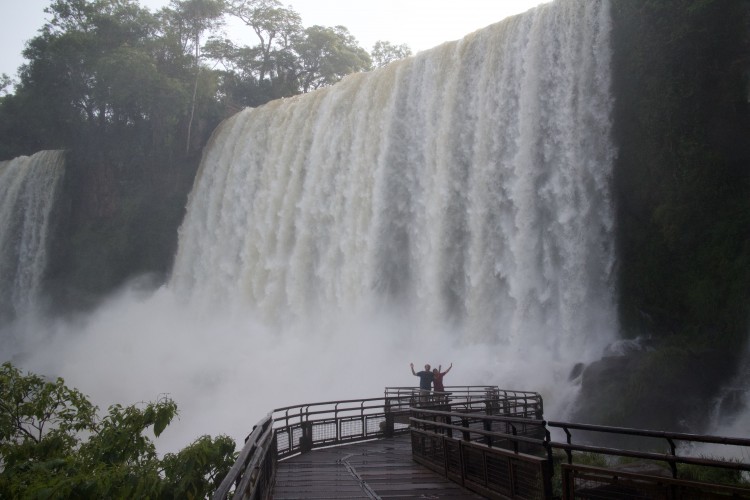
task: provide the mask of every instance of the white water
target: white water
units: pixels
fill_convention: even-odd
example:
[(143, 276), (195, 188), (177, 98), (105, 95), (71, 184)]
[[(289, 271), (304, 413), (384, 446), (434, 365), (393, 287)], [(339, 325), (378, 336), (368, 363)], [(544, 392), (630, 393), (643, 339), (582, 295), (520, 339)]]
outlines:
[(50, 215), (64, 172), (64, 151), (42, 151), (30, 156), (23, 156), (7, 161), (0, 162), (0, 318), (4, 315), (14, 316), (33, 313), (38, 304), (40, 287), (47, 262), (47, 243)]
[(373, 73), (353, 75), (332, 88), (241, 112), (222, 125), (209, 146), (183, 222), (171, 286), (198, 298), (221, 303), (238, 299), (270, 322), (285, 316), (308, 322), (312, 316), (398, 308), (418, 332), (447, 328), (463, 339), (520, 348), (545, 349), (564, 357), (599, 348), (614, 332), (612, 213), (609, 186), (614, 150), (610, 140), (609, 14), (606, 2), (564, 1), (549, 5)]
[[(713, 404), (713, 409), (706, 433), (713, 435), (746, 438), (750, 427), (750, 389), (747, 382), (750, 376), (750, 343), (746, 346), (742, 362), (738, 366), (737, 372), (730, 382), (719, 389)], [(746, 447), (711, 444), (695, 444), (692, 449), (701, 456), (709, 456), (722, 457), (726, 459), (737, 459), (746, 462), (750, 461), (750, 450)], [(745, 477), (750, 479), (750, 475), (744, 473)]]
[(455, 364), (445, 384), (488, 384), (543, 393), (547, 418), (562, 418), (576, 391), (566, 379), (574, 363), (594, 360), (616, 335), (613, 218), (609, 188), (614, 152), (611, 140), (609, 1), (559, 0), (369, 74), (353, 75), (331, 88), (241, 112), (221, 125), (207, 148), (184, 220), (171, 283), (155, 293), (126, 289), (89, 317), (44, 326), (42, 349), (27, 335), (27, 346), (18, 355), (26, 369), (58, 374), (102, 405), (149, 400), (166, 391), (178, 402), (182, 417), (165, 432), (166, 449), (176, 449), (201, 434), (227, 433), (241, 441), (256, 420), (273, 408), (289, 404), (382, 394), (383, 386), (415, 385), (408, 363)]

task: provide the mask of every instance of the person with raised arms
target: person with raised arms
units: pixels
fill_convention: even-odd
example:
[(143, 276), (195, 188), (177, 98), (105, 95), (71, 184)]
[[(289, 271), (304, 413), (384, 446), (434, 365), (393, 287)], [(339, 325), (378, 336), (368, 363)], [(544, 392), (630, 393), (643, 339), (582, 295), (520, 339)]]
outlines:
[(429, 364), (426, 364), (423, 371), (415, 372), (413, 363), (410, 363), (411, 370), (413, 375), (420, 378), (420, 390), (425, 391), (431, 391), (434, 375)]

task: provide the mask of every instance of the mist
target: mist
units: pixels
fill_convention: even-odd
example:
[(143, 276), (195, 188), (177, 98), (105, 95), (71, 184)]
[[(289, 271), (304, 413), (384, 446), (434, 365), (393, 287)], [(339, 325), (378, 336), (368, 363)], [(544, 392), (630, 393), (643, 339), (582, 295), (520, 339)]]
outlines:
[(409, 362), (420, 368), (426, 363), (454, 367), (445, 378), (446, 385), (497, 385), (502, 388), (540, 392), (544, 398), (546, 418), (562, 418), (577, 387), (567, 381), (572, 366), (569, 360), (551, 360), (549, 353), (480, 343), (462, 343), (451, 330), (415, 331), (396, 314), (346, 315), (331, 317), (318, 324), (300, 321), (281, 330), (265, 325), (248, 312), (229, 307), (209, 313), (183, 302), (167, 287), (150, 291), (133, 284), (114, 296), (93, 313), (66, 320), (21, 320), (14, 326), (25, 331), (12, 348), (6, 345), (2, 351), (23, 370), (63, 378), (68, 386), (77, 388), (92, 399), (104, 415), (109, 405), (155, 401), (164, 394), (176, 400), (179, 416), (155, 442), (160, 453), (177, 451), (202, 435), (227, 434), (240, 443), (258, 420), (274, 408), (303, 403), (382, 396), (385, 386), (416, 386), (418, 379), (410, 373)]

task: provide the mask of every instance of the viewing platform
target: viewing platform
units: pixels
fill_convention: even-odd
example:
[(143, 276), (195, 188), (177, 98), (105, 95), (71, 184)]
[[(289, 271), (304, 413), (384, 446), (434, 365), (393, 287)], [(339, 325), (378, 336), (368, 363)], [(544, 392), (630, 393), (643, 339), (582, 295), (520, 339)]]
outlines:
[(432, 498), (477, 499), (484, 498), (413, 461), (410, 438), (406, 433), (395, 437), (319, 449), (311, 453), (301, 454), (279, 462), (273, 492), (273, 499), (324, 499), (345, 498), (350, 499), (397, 498)]
[[(386, 388), (384, 397), (305, 404), (275, 409), (253, 427), (236, 462), (212, 498), (267, 499), (401, 498), (502, 499), (615, 499), (638, 498), (675, 499), (692, 498), (699, 499), (750, 498), (750, 487), (739, 478), (750, 471), (749, 461), (702, 457), (694, 448), (701, 443), (743, 448), (746, 458), (750, 439), (720, 437), (547, 421), (543, 417), (543, 402), (539, 393), (504, 390), (494, 386), (452, 386), (443, 393), (424, 392), (412, 387)], [(730, 484), (695, 479), (695, 470), (705, 471), (729, 470), (737, 480)], [(616, 437), (623, 447), (615, 448), (597, 445), (603, 436)], [(552, 440), (552, 435), (565, 436), (564, 442)]]

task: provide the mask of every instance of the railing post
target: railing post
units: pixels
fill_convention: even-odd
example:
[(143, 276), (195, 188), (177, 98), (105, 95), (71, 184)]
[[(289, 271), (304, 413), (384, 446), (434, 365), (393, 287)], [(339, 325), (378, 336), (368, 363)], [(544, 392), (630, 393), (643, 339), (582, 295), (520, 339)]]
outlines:
[(542, 396), (536, 395), (534, 399), (538, 402), (535, 406), (535, 415), (534, 415), (536, 419), (541, 420), (544, 418), (543, 405), (543, 401), (541, 397)]
[(335, 438), (336, 442), (339, 442), (341, 438), (340, 429), (341, 424), (338, 417), (338, 411), (339, 403), (337, 402), (334, 407), (334, 417), (336, 432), (336, 436)]
[[(572, 443), (572, 436), (568, 428), (567, 427), (563, 427), (563, 429), (566, 435), (566, 440), (569, 445)], [(571, 464), (573, 463), (572, 455), (572, 451), (570, 448), (566, 448), (565, 452), (566, 452), (568, 463)]]
[(673, 458), (669, 460), (669, 463), (673, 478), (677, 478), (677, 465), (674, 459), (676, 456), (676, 447), (674, 441), (670, 438), (666, 438), (670, 446), (670, 453)]
[(385, 413), (385, 421), (384, 436), (387, 438), (391, 438), (394, 436), (395, 432), (394, 418), (393, 413)]
[[(483, 419), (483, 429), (486, 431), (491, 432), (492, 430), (492, 421), (489, 419)], [(485, 437), (486, 443), (488, 447), (492, 447), (493, 443), (493, 439), (491, 435), (486, 435)]]
[(493, 388), (487, 388), (485, 392), (485, 410), (486, 414), (490, 415), (497, 414), (499, 407), (499, 392)]
[(311, 451), (313, 447), (312, 422), (306, 421), (300, 424), (302, 435), (299, 439), (300, 452), (305, 453)]
[(394, 417), (393, 412), (391, 406), (391, 402), (389, 398), (385, 399), (384, 411), (385, 419), (383, 432), (386, 438), (393, 438), (395, 430), (394, 423)]

